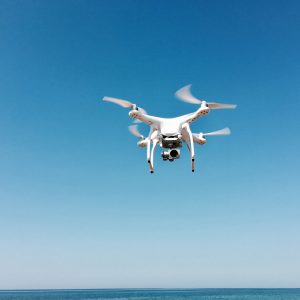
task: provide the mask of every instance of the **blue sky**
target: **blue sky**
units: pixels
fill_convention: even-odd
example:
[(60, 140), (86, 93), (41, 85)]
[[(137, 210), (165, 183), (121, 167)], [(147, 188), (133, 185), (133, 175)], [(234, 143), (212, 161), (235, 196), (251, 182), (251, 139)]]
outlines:
[[(99, 288), (122, 287), (299, 287), (300, 269), (299, 129), (300, 89), (300, 38), (299, 1), (84, 1), (4, 1), (0, 3), (0, 214), (0, 289), (19, 288)], [(206, 100), (239, 104), (237, 110), (217, 110), (192, 125), (194, 132), (216, 130), (228, 126), (232, 129), (232, 136), (211, 138), (206, 146), (196, 147), (196, 173), (191, 173), (188, 154), (185, 149), (180, 160), (172, 163), (162, 161), (157, 150), (154, 175), (149, 174), (144, 150), (136, 147), (136, 140), (128, 132), (128, 111), (112, 104), (98, 101), (105, 95), (132, 100), (152, 114), (169, 117), (193, 111), (197, 107), (176, 100), (173, 95), (176, 90), (189, 83), (193, 83), (193, 94)], [(142, 126), (140, 130), (147, 134), (147, 126)]]

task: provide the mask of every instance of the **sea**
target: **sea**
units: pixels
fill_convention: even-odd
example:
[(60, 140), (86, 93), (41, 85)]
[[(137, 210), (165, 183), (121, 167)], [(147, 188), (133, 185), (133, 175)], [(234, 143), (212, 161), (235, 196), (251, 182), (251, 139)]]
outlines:
[(91, 299), (112, 300), (185, 300), (253, 300), (293, 300), (300, 299), (300, 289), (234, 289), (230, 288), (222, 289), (213, 289), (207, 288), (209, 289), (103, 289), (81, 290), (4, 290), (0, 291), (0, 300), (74, 300), (87, 300)]

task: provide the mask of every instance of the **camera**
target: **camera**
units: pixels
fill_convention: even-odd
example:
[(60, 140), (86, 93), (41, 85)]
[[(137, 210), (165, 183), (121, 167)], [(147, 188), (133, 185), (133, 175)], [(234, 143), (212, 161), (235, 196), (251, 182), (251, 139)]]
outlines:
[(161, 155), (164, 161), (168, 160), (170, 161), (174, 161), (174, 159), (178, 159), (180, 156), (180, 149), (172, 148), (174, 149), (170, 149), (167, 151), (162, 152)]

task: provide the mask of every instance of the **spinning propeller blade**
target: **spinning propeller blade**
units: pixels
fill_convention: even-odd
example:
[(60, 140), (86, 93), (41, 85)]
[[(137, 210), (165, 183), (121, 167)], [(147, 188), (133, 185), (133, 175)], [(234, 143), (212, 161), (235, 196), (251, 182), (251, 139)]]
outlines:
[(119, 105), (125, 108), (133, 108), (134, 106), (134, 104), (129, 101), (121, 99), (110, 97), (105, 96), (104, 98), (103, 96), (103, 101), (111, 102)]
[(216, 131), (208, 133), (204, 133), (203, 136), (211, 136), (226, 135), (230, 135), (231, 133), (230, 129), (228, 127), (217, 131)]
[[(143, 114), (147, 114), (147, 112), (142, 108), (138, 107), (134, 104), (129, 101), (117, 98), (105, 96), (102, 100), (105, 101), (114, 103), (121, 106), (125, 108), (134, 108), (138, 110)], [(136, 119), (134, 122), (137, 123), (139, 123), (142, 122)]]
[[(138, 110), (143, 114), (147, 114), (147, 112), (142, 108), (138, 107), (134, 104), (129, 101), (117, 98), (105, 96), (104, 98), (103, 96), (103, 101), (111, 102), (121, 106), (125, 108), (137, 109)], [(135, 118), (134, 123), (141, 123), (141, 121)]]
[(207, 103), (207, 106), (211, 109), (234, 109), (238, 106), (235, 104), (230, 104), (214, 103)]
[(135, 136), (140, 139), (144, 139), (144, 136), (140, 134), (140, 132), (138, 130), (138, 125), (132, 125), (128, 127), (129, 131)]
[(176, 97), (182, 101), (189, 103), (196, 104), (201, 104), (202, 101), (193, 96), (191, 92), (191, 84), (190, 84), (188, 85), (187, 85), (178, 90), (175, 94)]
[[(176, 97), (182, 101), (193, 104), (201, 104), (203, 100), (198, 99), (192, 95), (191, 90), (191, 84), (190, 84), (186, 86), (185, 86), (177, 91), (175, 94)], [(225, 109), (232, 108), (230, 109), (236, 108), (237, 105), (230, 104), (212, 103), (207, 102), (207, 106), (211, 109)]]

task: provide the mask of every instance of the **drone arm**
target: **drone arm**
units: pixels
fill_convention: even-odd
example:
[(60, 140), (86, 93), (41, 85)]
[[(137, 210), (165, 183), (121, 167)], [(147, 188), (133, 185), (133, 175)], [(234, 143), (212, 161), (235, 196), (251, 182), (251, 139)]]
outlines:
[(202, 101), (200, 108), (194, 112), (189, 114), (185, 115), (182, 117), (184, 121), (190, 124), (191, 123), (204, 116), (209, 113), (210, 109), (207, 106), (205, 101)]
[(186, 134), (186, 138), (185, 140), (187, 144), (188, 148), (190, 152), (191, 160), (192, 172), (194, 172), (194, 143), (193, 136), (188, 123), (184, 123), (182, 127)]
[(161, 118), (156, 117), (148, 115), (145, 113), (139, 110), (134, 109), (129, 112), (129, 117), (133, 118), (150, 126), (158, 127), (161, 121)]

